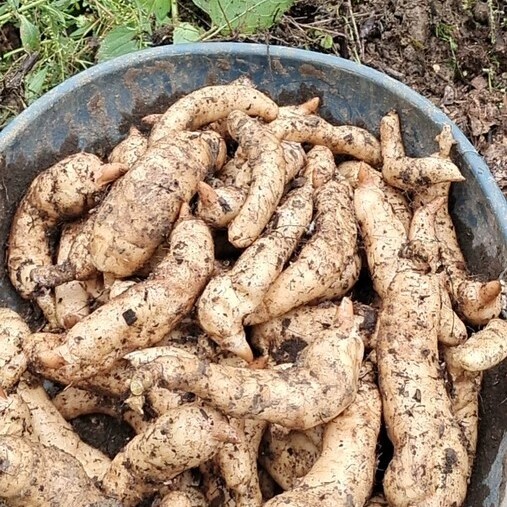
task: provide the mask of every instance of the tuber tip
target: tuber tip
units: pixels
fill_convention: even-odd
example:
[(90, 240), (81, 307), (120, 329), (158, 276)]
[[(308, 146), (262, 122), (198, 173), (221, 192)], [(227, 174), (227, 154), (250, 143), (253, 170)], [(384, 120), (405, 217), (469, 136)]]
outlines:
[(203, 181), (199, 181), (197, 187), (197, 192), (199, 196), (201, 203), (207, 207), (215, 204), (218, 200), (218, 196), (215, 190), (209, 185)]
[(337, 328), (347, 334), (349, 333), (352, 327), (354, 320), (354, 310), (352, 301), (348, 297), (344, 297), (341, 302), (336, 311), (335, 317), (335, 321)]
[(446, 203), (447, 203), (447, 198), (445, 197), (437, 197), (429, 202), (425, 207), (431, 215), (435, 215), (442, 206)]
[(442, 158), (450, 158), (450, 154), (452, 147), (456, 142), (452, 134), (452, 130), (450, 125), (444, 125), (441, 132), (435, 137), (435, 141), (437, 142), (439, 147), (439, 151), (438, 156)]
[(211, 438), (220, 442), (229, 443), (240, 443), (240, 438), (236, 430), (227, 423), (220, 422), (211, 430)]
[(358, 187), (369, 187), (376, 186), (375, 181), (366, 165), (361, 162), (357, 173), (357, 177)]
[(178, 217), (178, 221), (188, 220), (192, 218), (194, 218), (191, 212), (191, 208), (187, 202), (183, 202), (180, 208)]
[(64, 262), (64, 263), (56, 265), (36, 267), (30, 273), (31, 280), (40, 288), (52, 288), (75, 279), (75, 272), (68, 262)]
[(382, 117), (380, 122), (381, 132), (387, 127), (389, 129), (396, 128), (398, 131), (399, 127), (399, 123), (400, 121), (399, 116), (396, 110), (390, 110), (387, 114)]
[(129, 136), (140, 136), (142, 135), (140, 131), (139, 130), (136, 126), (132, 125), (129, 129)]
[[(125, 405), (135, 412), (141, 415), (144, 415), (144, 411), (143, 409), (145, 401), (145, 397), (142, 395), (137, 395), (133, 393), (131, 394), (133, 395), (129, 397), (124, 401)], [(132, 391), (132, 387), (131, 390)]]
[(124, 164), (114, 162), (102, 165), (98, 173), (96, 180), (96, 184), (100, 187), (104, 186), (116, 180), (128, 171), (129, 167)]
[(54, 350), (45, 350), (37, 352), (37, 362), (43, 365), (48, 368), (53, 369), (57, 369), (62, 368), (68, 364), (60, 352), (56, 349)]
[(234, 354), (243, 359), (248, 363), (252, 363), (253, 359), (253, 353), (247, 341), (246, 340), (244, 332), (228, 337), (220, 342), (221, 347), (226, 350)]
[(307, 114), (312, 114), (316, 113), (320, 105), (320, 98), (318, 97), (314, 97), (303, 103), (300, 107), (303, 112)]
[(481, 300), (485, 304), (493, 301), (501, 294), (502, 290), (501, 282), (497, 280), (493, 280), (482, 285), (479, 290), (479, 296)]
[(230, 85), (237, 86), (242, 86), (252, 88), (256, 88), (256, 87), (250, 77), (246, 75), (242, 75), (230, 83)]
[(151, 115), (144, 116), (141, 120), (142, 124), (149, 127), (153, 127), (160, 119), (163, 115), (161, 114), (149, 114)]

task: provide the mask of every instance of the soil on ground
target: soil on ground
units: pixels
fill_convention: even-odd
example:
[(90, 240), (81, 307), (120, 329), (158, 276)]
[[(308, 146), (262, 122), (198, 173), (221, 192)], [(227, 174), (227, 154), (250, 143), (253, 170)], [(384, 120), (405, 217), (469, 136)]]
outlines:
[[(270, 43), (294, 46), (330, 53), (360, 62), (383, 72), (413, 88), (443, 110), (462, 130), (485, 159), (503, 191), (507, 194), (507, 3), (470, 0), (395, 0), (331, 1), (308, 0), (298, 3), (266, 37)], [(331, 47), (323, 48), (331, 39)]]

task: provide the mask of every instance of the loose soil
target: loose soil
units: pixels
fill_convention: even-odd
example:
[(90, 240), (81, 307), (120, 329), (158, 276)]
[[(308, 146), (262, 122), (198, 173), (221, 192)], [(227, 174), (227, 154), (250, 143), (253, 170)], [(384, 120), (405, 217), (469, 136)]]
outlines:
[[(486, 2), (471, 0), (400, 0), (326, 1), (307, 0), (297, 4), (267, 38), (270, 43), (301, 47), (329, 53), (355, 60), (381, 71), (405, 83), (440, 107), (462, 130), (485, 159), (503, 191), (507, 194), (507, 3), (493, 2), (493, 12)], [(315, 29), (332, 37), (333, 46), (324, 50), (315, 34)]]

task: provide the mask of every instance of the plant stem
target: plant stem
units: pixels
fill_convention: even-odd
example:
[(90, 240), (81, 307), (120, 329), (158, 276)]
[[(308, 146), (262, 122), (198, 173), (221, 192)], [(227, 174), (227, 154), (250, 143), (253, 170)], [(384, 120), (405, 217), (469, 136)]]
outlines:
[(0, 24), (4, 24), (3, 23), (8, 21), (14, 17), (15, 16), (33, 8), (46, 2), (48, 1), (46, 0), (36, 0), (32, 2), (32, 3), (24, 5), (20, 7), (15, 11), (4, 14), (0, 16)]
[(178, 25), (180, 21), (179, 16), (179, 11), (178, 4), (177, 0), (171, 0), (171, 14), (173, 25), (176, 26)]

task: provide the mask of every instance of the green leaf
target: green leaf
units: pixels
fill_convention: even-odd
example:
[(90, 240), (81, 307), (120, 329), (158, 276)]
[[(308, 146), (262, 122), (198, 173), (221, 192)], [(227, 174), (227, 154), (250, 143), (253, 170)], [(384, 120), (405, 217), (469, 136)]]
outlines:
[(73, 7), (77, 10), (79, 9), (79, 2), (75, 0), (53, 0), (52, 4), (54, 8), (59, 9), (65, 10), (69, 9)]
[(156, 19), (159, 24), (166, 18), (171, 9), (171, 0), (137, 0), (139, 5), (143, 8), (147, 16), (154, 14)]
[[(9, 4), (5, 4), (0, 6), (0, 15), (4, 15), (8, 13), (10, 14), (11, 12), (11, 7)], [(6, 22), (9, 21), (9, 18), (7, 18)], [(4, 22), (0, 23), (0, 24), (4, 24), (2, 23)]]
[(48, 4), (41, 7), (48, 15), (51, 19), (52, 23), (59, 24), (66, 28), (67, 20), (67, 15), (64, 11), (59, 9), (55, 9), (52, 5)]
[(202, 34), (200, 30), (196, 27), (191, 24), (186, 22), (182, 22), (174, 28), (173, 37), (173, 43), (176, 44), (195, 42), (199, 40)]
[(321, 37), (320, 42), (321, 47), (325, 49), (329, 49), (332, 48), (334, 43), (333, 38), (330, 34), (326, 34)]
[(47, 66), (40, 68), (40, 70), (30, 73), (25, 80), (27, 88), (27, 93), (29, 103), (34, 100), (40, 96), (48, 73), (49, 68)]
[(33, 24), (23, 15), (19, 15), (20, 23), (20, 35), (22, 44), (25, 50), (30, 52), (37, 51), (40, 45), (40, 34), (38, 28)]
[(117, 27), (109, 32), (103, 39), (97, 52), (97, 61), (100, 62), (138, 50), (138, 45), (135, 39), (136, 33), (133, 29), (126, 27)]
[(232, 31), (237, 31), (246, 34), (256, 33), (256, 31), (269, 28), (278, 22), (283, 13), (289, 9), (295, 0), (192, 0), (194, 4), (207, 13), (210, 17), (214, 26), (221, 28), (224, 34), (228, 34)]
[(14, 10), (16, 11), (19, 9), (20, 5), (20, 0), (7, 0), (8, 5)]

